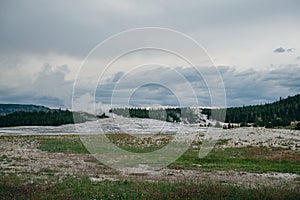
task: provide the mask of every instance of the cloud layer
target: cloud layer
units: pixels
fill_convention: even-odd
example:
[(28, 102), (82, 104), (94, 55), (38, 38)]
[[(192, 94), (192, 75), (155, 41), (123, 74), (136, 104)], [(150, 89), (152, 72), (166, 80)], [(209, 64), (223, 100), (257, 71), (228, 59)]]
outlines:
[[(227, 105), (233, 105), (254, 104), (272, 101), (285, 96), (299, 93), (299, 70), (300, 28), (299, 24), (300, 16), (299, 8), (300, 1), (292, 0), (281, 1), (277, 0), (253, 1), (240, 0), (218, 1), (200, 1), (196, 0), (182, 1), (146, 1), (128, 0), (116, 1), (102, 0), (82, 1), (75, 4), (70, 1), (43, 1), (29, 0), (27, 1), (1, 1), (0, 6), (0, 103), (31, 103), (57, 107), (71, 107), (73, 86), (77, 72), (83, 60), (95, 46), (111, 36), (125, 30), (140, 27), (161, 27), (170, 28), (184, 33), (193, 38), (203, 46), (218, 67), (224, 83), (227, 96)], [(209, 105), (211, 101), (207, 87), (204, 80), (195, 75), (193, 69), (186, 67), (177, 67), (178, 72), (182, 74), (185, 81), (181, 80), (164, 68), (158, 70), (150, 69), (138, 75), (139, 79), (128, 78), (124, 80), (124, 72), (119, 70), (101, 85), (97, 87), (96, 95), (97, 101), (104, 103), (110, 103), (112, 91), (118, 91), (113, 95), (119, 100), (126, 96), (122, 101), (128, 100), (128, 96), (132, 97), (132, 103), (139, 104), (151, 100), (155, 104), (177, 104), (177, 96), (186, 96), (184, 104), (193, 104), (194, 95), (198, 96), (199, 104)], [(174, 88), (159, 86), (152, 84), (136, 86), (137, 81), (154, 79), (153, 77), (162, 78), (166, 86), (173, 84)], [(87, 94), (82, 87), (82, 101), (92, 102), (94, 94)], [(195, 94), (188, 93), (186, 82), (194, 88)], [(116, 50), (112, 48), (107, 50), (107, 54)], [(181, 62), (171, 66), (184, 66)], [(85, 83), (88, 88), (90, 83)]]
[[(65, 77), (69, 72), (67, 65), (58, 66), (55, 68), (49, 65), (50, 64), (46, 64), (41, 67), (41, 70), (35, 73), (29, 77), (27, 72), (22, 75), (15, 74), (22, 69), (16, 68), (10, 70), (6, 70), (6, 72), (2, 73), (1, 80), (5, 80), (6, 82), (1, 84), (0, 93), (0, 103), (17, 103), (36, 104), (40, 104), (48, 106), (59, 107), (70, 107), (71, 103), (71, 98), (73, 82), (65, 79)], [(12, 79), (7, 79), (4, 74), (8, 74)]]
[[(196, 95), (200, 105), (210, 106), (210, 100), (209, 91), (203, 79), (195, 73), (194, 68), (187, 68), (177, 67), (176, 70), (186, 78), (179, 81), (171, 76), (164, 76), (164, 74), (170, 73), (168, 68), (162, 68), (158, 71), (154, 70), (149, 70), (144, 73), (142, 77), (145, 80), (151, 80), (153, 76), (156, 76), (166, 80), (164, 81), (165, 85), (157, 85), (153, 84), (143, 85), (139, 85), (136, 80), (122, 80), (118, 82), (108, 82), (99, 86), (96, 95), (98, 100), (105, 104), (109, 104), (114, 101), (117, 104), (122, 102), (126, 104), (132, 102), (136, 104), (147, 104), (148, 103), (164, 105), (174, 105), (178, 104), (178, 96), (184, 96), (186, 101), (184, 105), (193, 105), (193, 95), (187, 88), (183, 87), (184, 82), (191, 84)], [(240, 106), (245, 105), (258, 104), (275, 101), (280, 97), (284, 97), (298, 93), (300, 93), (300, 75), (294, 72), (300, 71), (300, 65), (286, 65), (260, 70), (256, 70), (252, 69), (244, 71), (240, 71), (232, 67), (222, 66), (218, 67), (218, 69), (224, 82), (224, 87), (227, 97), (227, 106)], [(173, 90), (168, 89), (168, 85), (172, 85)], [(121, 102), (119, 98), (124, 98)], [(121, 75), (119, 72), (117, 76)]]
[(290, 53), (295, 51), (296, 49), (294, 48), (290, 48), (286, 49), (282, 47), (278, 47), (280, 48), (277, 48), (272, 52), (276, 53), (280, 53), (289, 52)]
[[(84, 87), (82, 89), (81, 106), (83, 108), (87, 107), (91, 110), (91, 105), (84, 105), (84, 102), (94, 102), (104, 104), (131, 105), (135, 106), (140, 105), (175, 105), (190, 106), (195, 105), (195, 97), (199, 103), (198, 105), (211, 106), (210, 92), (203, 78), (199, 74), (195, 73), (195, 69), (190, 67), (175, 67), (174, 69), (184, 78), (178, 78), (176, 74), (169, 68), (152, 69), (133, 74), (126, 75), (122, 72), (117, 73), (98, 86), (95, 94), (86, 93)], [(227, 106), (236, 106), (257, 104), (275, 101), (280, 97), (284, 97), (298, 93), (300, 93), (300, 73), (300, 65), (295, 64), (293, 65), (284, 65), (266, 69), (258, 70), (253, 69), (241, 71), (233, 67), (223, 66), (219, 66), (218, 69), (224, 82), (224, 87), (227, 98)], [(70, 108), (72, 104), (72, 99), (73, 81), (67, 80), (65, 78), (69, 72), (67, 66), (59, 66), (55, 68), (46, 64), (41, 71), (35, 74), (35, 78), (31, 80), (25, 78), (14, 84), (14, 87), (10, 84), (1, 87), (0, 95), (0, 103), (32, 103), (58, 107), (66, 107)], [(163, 80), (162, 84), (157, 84), (154, 80)], [(82, 101), (87, 98), (89, 101)], [(209, 70), (209, 66), (208, 68), (202, 70)]]

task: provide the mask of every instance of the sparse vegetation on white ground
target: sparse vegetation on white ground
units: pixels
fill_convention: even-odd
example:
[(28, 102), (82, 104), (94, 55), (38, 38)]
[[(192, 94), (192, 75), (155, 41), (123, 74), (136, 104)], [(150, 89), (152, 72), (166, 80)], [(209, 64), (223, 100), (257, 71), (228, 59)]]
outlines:
[[(142, 165), (137, 168), (125, 170), (121, 172), (111, 169), (98, 161), (87, 151), (81, 142), (78, 134), (85, 132), (85, 134), (92, 133), (99, 127), (97, 122), (88, 122), (79, 125), (74, 136), (74, 127), (67, 125), (56, 127), (16, 127), (0, 129), (0, 161), (1, 178), (3, 183), (2, 187), (12, 188), (18, 191), (25, 187), (30, 187), (29, 191), (34, 191), (34, 188), (42, 187), (51, 189), (45, 191), (57, 190), (60, 195), (54, 198), (62, 198), (67, 192), (57, 188), (60, 183), (65, 187), (70, 187), (69, 192), (78, 187), (78, 193), (71, 195), (74, 199), (79, 195), (83, 198), (89, 198), (108, 194), (120, 195), (116, 188), (122, 187), (124, 183), (137, 184), (134, 188), (131, 184), (130, 189), (135, 188), (141, 192), (130, 193), (137, 195), (142, 193), (146, 199), (151, 194), (138, 188), (143, 185), (158, 191), (165, 190), (161, 188), (172, 188), (176, 191), (183, 187), (187, 191), (193, 189), (191, 198), (195, 198), (201, 193), (200, 188), (216, 188), (220, 191), (226, 191), (232, 194), (234, 190), (241, 191), (255, 190), (263, 188), (272, 188), (264, 191), (261, 197), (268, 197), (276, 194), (278, 198), (299, 194), (300, 166), (300, 131), (281, 129), (271, 129), (248, 127), (228, 129), (211, 128), (207, 134), (206, 129), (193, 125), (183, 125), (148, 119), (132, 119), (120, 118), (118, 119), (104, 119), (99, 121), (102, 127), (106, 127), (108, 132), (121, 131), (134, 133), (130, 136), (122, 134), (109, 134), (110, 140), (120, 147), (130, 151), (141, 152), (148, 152), (160, 148), (170, 140), (173, 134), (182, 128), (188, 133), (197, 130), (198, 136), (186, 153), (176, 161), (160, 171), (145, 170), (148, 166)], [(203, 159), (198, 159), (198, 152), (201, 147), (205, 134), (220, 135), (214, 149)], [(76, 185), (75, 179), (81, 180), (83, 189)], [(100, 195), (98, 189), (108, 187), (105, 192)], [(84, 187), (94, 188), (97, 184), (97, 192), (91, 191)], [(126, 198), (139, 198), (126, 193)], [(15, 185), (21, 184), (18, 188), (8, 185), (11, 183)], [(281, 191), (282, 194), (274, 193), (275, 190)], [(153, 137), (154, 133), (162, 133)], [(167, 190), (168, 197), (172, 196)], [(220, 131), (220, 134), (211, 134)], [(163, 192), (156, 197), (161, 197)], [(178, 186), (181, 182), (184, 186)], [(3, 189), (3, 195), (7, 189)], [(68, 184), (65, 180), (73, 183)], [(163, 185), (152, 185), (155, 183)], [(45, 195), (41, 191), (41, 196)]]

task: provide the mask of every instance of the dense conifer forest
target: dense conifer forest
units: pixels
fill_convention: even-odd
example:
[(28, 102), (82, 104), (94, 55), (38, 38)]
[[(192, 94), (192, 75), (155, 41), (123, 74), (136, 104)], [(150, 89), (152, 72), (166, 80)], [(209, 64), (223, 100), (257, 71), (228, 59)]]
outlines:
[[(280, 100), (275, 102), (261, 105), (254, 105), (239, 107), (232, 107), (226, 109), (226, 116), (225, 123), (237, 123), (241, 126), (247, 126), (250, 124), (253, 126), (257, 126), (269, 128), (278, 127), (285, 127), (290, 125), (294, 121), (300, 121), (300, 93), (294, 96), (290, 96), (284, 99), (280, 98)], [(201, 113), (208, 115), (209, 119), (211, 114), (211, 109), (203, 109)], [(225, 110), (223, 109), (219, 109), (220, 112)], [(300, 131), (300, 124), (295, 128), (299, 127)]]
[(0, 118), (0, 127), (22, 126), (57, 126), (65, 124), (71, 124), (75, 122), (73, 118), (76, 118), (76, 123), (79, 123), (88, 121), (93, 119), (93, 116), (86, 113), (72, 112), (68, 110), (52, 110), (47, 112), (43, 111), (36, 112), (36, 111), (32, 112), (28, 112), (22, 111), (15, 112), (5, 115), (1, 115)]
[[(283, 127), (288, 126), (294, 121), (300, 121), (300, 94), (294, 96), (290, 96), (284, 99), (280, 98), (280, 100), (273, 103), (269, 103), (261, 105), (254, 105), (239, 107), (233, 107), (225, 109), (219, 109), (213, 110), (217, 113), (220, 112), (221, 114), (226, 112), (226, 117), (225, 122), (238, 124), (241, 126), (247, 126), (250, 124), (253, 126), (259, 126), (269, 128), (282, 126)], [(193, 112), (193, 110), (189, 108), (170, 108), (154, 110), (150, 111), (146, 109), (136, 108), (117, 108), (110, 111), (116, 114), (128, 117), (149, 118), (169, 121), (170, 122), (178, 122), (182, 121), (182, 116), (186, 117), (190, 123), (196, 122), (197, 113)], [(207, 115), (210, 120), (212, 109), (206, 108), (202, 109), (201, 113)], [(297, 127), (300, 129), (300, 123)]]
[(254, 126), (264, 126), (268, 128), (282, 126), (286, 126), (290, 125), (292, 121), (300, 121), (300, 94), (294, 96), (290, 96), (285, 99), (280, 98), (280, 100), (275, 102), (262, 105), (247, 106), (239, 107), (228, 108), (226, 111), (226, 121), (224, 122), (231, 123), (239, 123), (244, 124), (253, 123)]

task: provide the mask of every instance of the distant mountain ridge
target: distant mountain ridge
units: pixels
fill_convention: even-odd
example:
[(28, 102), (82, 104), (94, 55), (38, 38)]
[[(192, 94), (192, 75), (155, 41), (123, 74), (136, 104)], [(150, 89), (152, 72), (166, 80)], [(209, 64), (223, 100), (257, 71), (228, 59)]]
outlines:
[(97, 117), (91, 114), (83, 112), (77, 112), (69, 111), (68, 109), (64, 110), (60, 109), (51, 109), (47, 107), (43, 106), (32, 105), (12, 104), (0, 104), (0, 127), (24, 126), (57, 126), (61, 125), (68, 124), (80, 123), (88, 121), (92, 121), (105, 116), (105, 115)]
[(53, 110), (49, 108), (44, 106), (33, 105), (15, 104), (0, 104), (0, 115), (5, 115), (17, 112), (48, 112)]

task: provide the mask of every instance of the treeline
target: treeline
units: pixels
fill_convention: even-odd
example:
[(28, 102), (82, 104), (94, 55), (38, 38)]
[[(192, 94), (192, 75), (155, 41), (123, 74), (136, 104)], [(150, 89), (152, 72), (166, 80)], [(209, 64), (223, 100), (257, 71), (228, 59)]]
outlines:
[(110, 110), (110, 112), (121, 116), (135, 118), (148, 118), (165, 121), (170, 122), (175, 122), (194, 123), (205, 122), (205, 116), (201, 114), (201, 110), (196, 108), (182, 107), (184, 108), (161, 108), (155, 109), (135, 108), (131, 108), (125, 107), (127, 108), (114, 108)]
[[(253, 126), (259, 126), (269, 128), (283, 126), (289, 126), (292, 121), (300, 121), (300, 94), (292, 96), (285, 99), (281, 99), (275, 102), (262, 105), (257, 105), (238, 107), (233, 107), (225, 109), (214, 109), (214, 110), (207, 108), (202, 109), (183, 107), (185, 108), (169, 108), (153, 109), (131, 108), (115, 108), (110, 111), (114, 113), (125, 117), (129, 117), (148, 118), (162, 120), (172, 122), (182, 122), (192, 123), (205, 122), (205, 117), (202, 115), (206, 115), (208, 119), (211, 119), (217, 121), (223, 121), (225, 117), (225, 122), (229, 124), (239, 124), (239, 126), (247, 126), (251, 124)], [(296, 125), (296, 129), (300, 129), (300, 124)]]
[(45, 111), (33, 112), (26, 112), (24, 111), (16, 112), (5, 115), (0, 116), (0, 127), (22, 126), (57, 126), (65, 124), (80, 123), (88, 121), (93, 120), (93, 116), (89, 114), (86, 113), (72, 112), (68, 110), (54, 110), (56, 111), (43, 112)]
[[(285, 99), (281, 99), (273, 103), (261, 105), (248, 106), (227, 108), (226, 111), (226, 116), (225, 123), (240, 123), (243, 127), (250, 123), (254, 126), (260, 126), (269, 128), (281, 126), (289, 126), (292, 121), (300, 121), (300, 94), (292, 96)], [(202, 111), (209, 116), (211, 111), (208, 109)]]
[(181, 109), (179, 108), (169, 108), (163, 109), (151, 110), (143, 108), (116, 108), (109, 111), (112, 112), (115, 114), (120, 115), (125, 117), (138, 118), (148, 118), (166, 121), (171, 122), (180, 122), (181, 120)]

